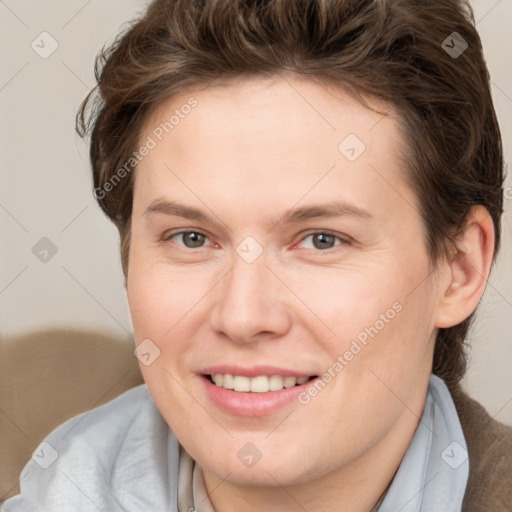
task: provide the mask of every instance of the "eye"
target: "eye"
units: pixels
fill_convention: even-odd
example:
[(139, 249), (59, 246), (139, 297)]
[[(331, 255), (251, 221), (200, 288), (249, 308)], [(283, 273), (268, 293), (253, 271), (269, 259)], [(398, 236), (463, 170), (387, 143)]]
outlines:
[(343, 243), (348, 243), (348, 241), (341, 238), (331, 233), (327, 232), (316, 232), (308, 235), (302, 239), (299, 245), (304, 243), (308, 240), (310, 240), (309, 247), (304, 247), (309, 249), (328, 250), (334, 247)]
[(176, 243), (190, 249), (203, 247), (208, 239), (208, 237), (202, 233), (194, 231), (184, 231), (176, 233), (165, 236), (164, 241), (170, 241), (174, 239), (181, 240), (181, 243), (177, 242)]
[[(340, 237), (328, 232), (314, 232), (316, 233), (311, 233), (303, 238), (298, 245), (302, 244), (306, 244), (306, 248), (320, 250), (328, 250), (343, 243), (345, 244), (349, 243), (348, 240), (345, 240)], [(165, 242), (171, 241), (189, 249), (200, 248), (206, 246), (212, 245), (207, 236), (200, 232), (196, 231), (180, 231), (182, 232), (173, 233), (164, 237)]]

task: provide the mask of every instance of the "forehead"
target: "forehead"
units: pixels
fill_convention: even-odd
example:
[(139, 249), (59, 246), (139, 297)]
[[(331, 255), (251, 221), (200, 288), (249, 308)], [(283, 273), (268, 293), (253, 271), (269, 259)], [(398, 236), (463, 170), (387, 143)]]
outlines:
[(405, 166), (401, 158), (403, 142), (397, 117), (390, 106), (369, 101), (369, 109), (341, 88), (295, 77), (251, 78), (203, 88), (190, 89), (168, 99), (156, 108), (146, 122), (140, 138), (140, 145), (151, 138), (155, 145), (137, 168), (136, 187), (154, 196), (176, 188), (179, 174), (185, 176), (190, 189), (216, 192), (225, 198), (238, 198), (241, 192), (247, 200), (283, 199), (298, 201), (306, 193), (310, 199), (325, 197), (326, 190), (336, 190), (341, 194), (366, 196), (366, 202), (382, 201), (385, 192), (392, 197), (404, 184), (401, 178)]
[[(193, 88), (173, 95), (156, 106), (148, 118), (142, 131), (142, 136), (151, 133), (167, 123), (168, 130), (163, 134), (175, 139), (177, 134), (190, 135), (192, 141), (208, 134), (206, 141), (216, 136), (237, 134), (237, 139), (244, 139), (249, 143), (249, 136), (257, 134), (262, 139), (266, 134), (269, 140), (275, 141), (276, 129), (287, 127), (282, 137), (306, 137), (313, 142), (320, 137), (336, 143), (347, 130), (358, 135), (364, 141), (375, 143), (385, 132), (390, 140), (400, 141), (398, 119), (393, 108), (385, 103), (365, 97), (360, 97), (364, 104), (340, 86), (310, 78), (289, 74), (269, 77), (238, 78), (202, 87)], [(373, 131), (384, 120), (384, 125), (379, 130)]]

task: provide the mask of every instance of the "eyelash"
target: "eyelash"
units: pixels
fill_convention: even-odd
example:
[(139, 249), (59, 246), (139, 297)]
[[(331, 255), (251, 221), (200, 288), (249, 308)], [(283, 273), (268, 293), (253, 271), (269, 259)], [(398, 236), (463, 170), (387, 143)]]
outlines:
[[(341, 243), (336, 244), (332, 247), (327, 249), (317, 249), (313, 248), (314, 252), (325, 253), (329, 252), (341, 245), (347, 245), (351, 243), (351, 240), (347, 237), (342, 237), (330, 231), (326, 230), (320, 230), (311, 232), (303, 236), (298, 243), (294, 244), (294, 247), (308, 238), (314, 235), (319, 235), (319, 234), (332, 236)], [(184, 230), (178, 232), (166, 234), (162, 237), (162, 242), (169, 242), (175, 237), (191, 233), (198, 234), (203, 236), (209, 240), (208, 236), (200, 231), (196, 230)], [(178, 244), (182, 248), (190, 250), (194, 250), (194, 248), (189, 248), (184, 245)], [(202, 249), (206, 247), (202, 246), (195, 249)]]

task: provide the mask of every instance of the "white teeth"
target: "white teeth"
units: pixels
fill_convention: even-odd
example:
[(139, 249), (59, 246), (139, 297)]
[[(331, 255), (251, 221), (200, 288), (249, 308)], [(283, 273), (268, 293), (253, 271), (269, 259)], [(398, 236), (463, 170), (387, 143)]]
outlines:
[(265, 376), (260, 376), (252, 378), (228, 374), (216, 374), (211, 376), (216, 386), (239, 392), (265, 393), (271, 391), (279, 391), (285, 388), (289, 388), (303, 384), (309, 380), (309, 377), (302, 377), (298, 378), (291, 376), (284, 377), (279, 375)]
[(249, 377), (241, 376), (234, 376), (234, 390), (240, 392), (246, 392), (250, 391), (250, 383), (251, 379)]
[(234, 389), (234, 380), (233, 375), (227, 374), (226, 373), (223, 377), (223, 381), (222, 386), (226, 389), (230, 390)]
[(282, 389), (283, 389), (283, 377), (282, 377), (278, 375), (275, 375), (270, 377), (269, 382), (269, 390), (272, 391), (278, 391)]
[(296, 385), (297, 381), (296, 377), (292, 377), (288, 376), (284, 378), (284, 387), (286, 388), (290, 388)]
[(250, 379), (250, 391), (253, 392), (263, 393), (269, 391), (269, 380), (267, 376), (261, 376), (254, 378)]

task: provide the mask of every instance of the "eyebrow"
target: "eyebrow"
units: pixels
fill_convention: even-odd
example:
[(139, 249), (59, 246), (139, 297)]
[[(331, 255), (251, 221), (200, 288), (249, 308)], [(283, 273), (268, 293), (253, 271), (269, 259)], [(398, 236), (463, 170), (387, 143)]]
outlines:
[[(316, 204), (295, 208), (289, 209), (280, 217), (271, 219), (271, 224), (275, 227), (276, 225), (293, 224), (299, 223), (307, 220), (348, 216), (365, 219), (370, 219), (374, 216), (369, 212), (355, 205), (342, 201), (333, 201), (325, 204)], [(213, 218), (196, 208), (184, 205), (175, 201), (170, 201), (162, 199), (157, 199), (151, 203), (144, 212), (144, 216), (156, 213), (179, 217), (211, 224), (216, 224)]]

